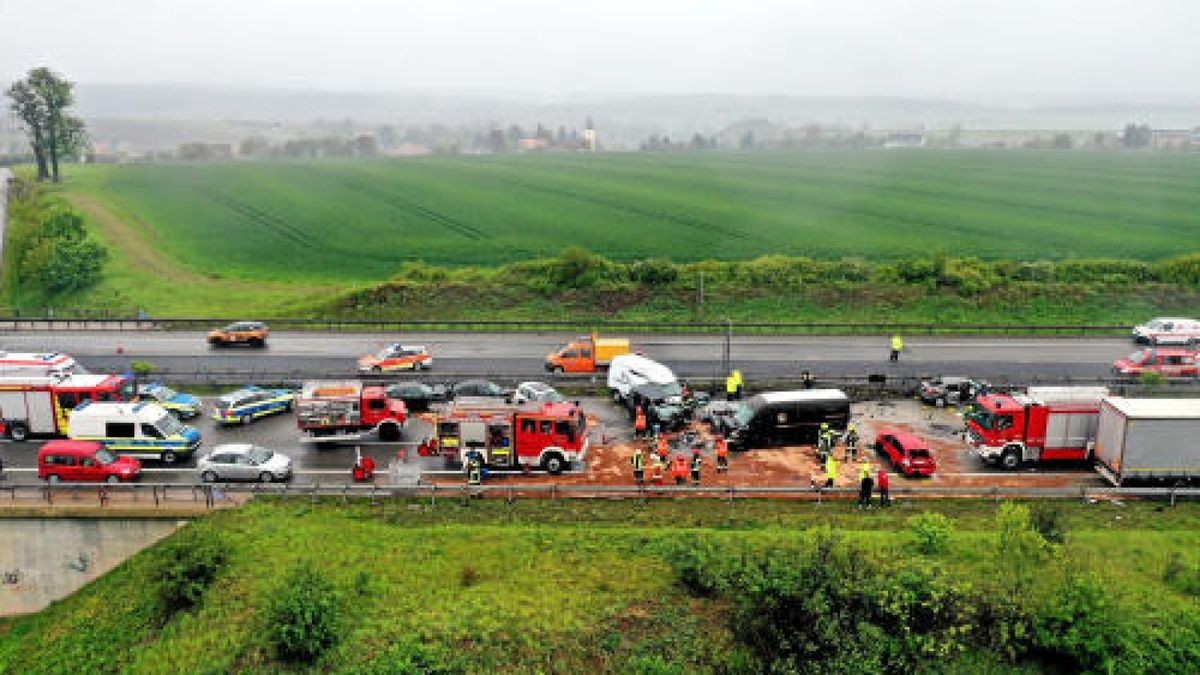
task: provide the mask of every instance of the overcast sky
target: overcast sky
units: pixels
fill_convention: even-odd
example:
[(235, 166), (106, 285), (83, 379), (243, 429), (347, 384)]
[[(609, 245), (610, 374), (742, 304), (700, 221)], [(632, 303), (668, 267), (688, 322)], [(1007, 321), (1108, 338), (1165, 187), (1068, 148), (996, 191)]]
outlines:
[(1200, 0), (576, 0), (0, 0), (0, 76), (9, 81), (36, 65), (49, 65), (81, 83), (197, 83), (343, 90), (506, 94), (723, 93), (814, 95), (892, 95), (1002, 101), (1008, 95), (1094, 95), (1116, 98), (1138, 93), (1195, 101), (1200, 85)]

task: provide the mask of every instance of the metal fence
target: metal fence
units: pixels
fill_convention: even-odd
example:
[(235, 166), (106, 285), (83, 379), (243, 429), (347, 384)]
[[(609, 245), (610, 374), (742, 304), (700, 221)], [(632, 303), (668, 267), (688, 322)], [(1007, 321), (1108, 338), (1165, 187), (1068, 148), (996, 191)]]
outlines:
[[(319, 503), (368, 503), (376, 506), (388, 501), (427, 501), (435, 506), (439, 500), (502, 499), (509, 503), (524, 499), (551, 500), (582, 499), (655, 500), (659, 499), (702, 498), (732, 502), (749, 499), (784, 499), (818, 502), (851, 500), (858, 496), (857, 488), (820, 488), (796, 486), (601, 486), (545, 484), (440, 485), (432, 484), (389, 486), (354, 484), (306, 484), (284, 483), (243, 485), (207, 484), (78, 484), (58, 485), (0, 485), (0, 510), (5, 492), (9, 493), (9, 503), (51, 506), (92, 504), (99, 507), (143, 505), (147, 510), (189, 504), (206, 510), (235, 505), (248, 498), (263, 497)], [(1200, 487), (975, 487), (899, 486), (891, 490), (892, 499), (1038, 499), (1077, 500), (1148, 499), (1165, 501), (1174, 506), (1178, 501), (1200, 498)]]
[[(273, 330), (292, 330), (342, 332), (584, 332), (590, 331), (648, 333), (722, 333), (799, 335), (812, 334), (853, 334), (874, 335), (895, 333), (927, 335), (947, 334), (1006, 335), (1039, 335), (1112, 336), (1129, 334), (1130, 326), (1071, 324), (960, 324), (888, 322), (761, 322), (707, 321), (687, 322), (653, 321), (437, 320), (367, 319), (358, 317), (305, 318), (275, 318), (268, 321)], [(236, 319), (209, 317), (149, 318), (136, 313), (76, 310), (69, 314), (59, 311), (47, 311), (31, 314), (0, 310), (0, 330), (15, 331), (59, 330), (71, 331), (202, 330), (224, 325)]]

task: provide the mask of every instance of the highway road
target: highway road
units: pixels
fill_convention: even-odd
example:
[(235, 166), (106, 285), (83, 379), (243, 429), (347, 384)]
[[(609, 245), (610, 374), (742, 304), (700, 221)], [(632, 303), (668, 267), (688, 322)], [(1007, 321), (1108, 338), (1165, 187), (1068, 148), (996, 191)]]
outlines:
[[(167, 372), (237, 371), (246, 373), (249, 379), (264, 373), (354, 374), (355, 359), (393, 341), (429, 346), (436, 364), (430, 376), (502, 375), (519, 378), (543, 375), (543, 356), (575, 336), (571, 334), (537, 333), (432, 333), (386, 334), (289, 332), (273, 333), (266, 349), (208, 347), (201, 332), (113, 332), (41, 331), (0, 333), (0, 348), (12, 351), (60, 350), (74, 355), (88, 368), (97, 371), (125, 371), (133, 360), (147, 361)], [(804, 369), (817, 376), (885, 374), (889, 376), (962, 375), (999, 381), (1064, 378), (1082, 379), (1107, 377), (1112, 361), (1134, 350), (1131, 341), (1117, 338), (945, 337), (911, 336), (898, 365), (887, 363), (887, 339), (882, 336), (783, 336), (733, 335), (730, 347), (732, 366), (741, 369), (748, 379), (767, 377), (796, 377)], [(722, 377), (723, 335), (629, 335), (636, 348), (673, 368), (682, 377)]]

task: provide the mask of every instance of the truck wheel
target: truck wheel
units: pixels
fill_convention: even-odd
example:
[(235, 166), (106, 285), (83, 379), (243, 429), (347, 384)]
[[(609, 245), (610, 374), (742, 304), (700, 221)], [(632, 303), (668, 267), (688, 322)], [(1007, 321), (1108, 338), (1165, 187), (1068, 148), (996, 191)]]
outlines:
[(398, 426), (396, 424), (390, 423), (382, 425), (379, 429), (379, 436), (381, 440), (389, 442), (398, 440), (400, 434)]
[(24, 423), (18, 422), (14, 422), (9, 429), (9, 434), (13, 441), (20, 442), (25, 441), (28, 437), (28, 428)]
[(52, 474), (47, 477), (48, 482), (51, 484), (58, 484), (61, 480), (59, 476), (54, 474)]
[(244, 425), (248, 425), (252, 422), (253, 418), (251, 414), (247, 413), (242, 415), (240, 419), (240, 423)]
[(261, 338), (252, 338), (249, 342), (251, 347), (260, 348), (265, 346), (265, 341)]
[(1001, 456), (1000, 463), (1001, 468), (1012, 471), (1018, 469), (1021, 464), (1021, 457), (1019, 451), (1015, 448), (1009, 448), (1005, 450)]
[(217, 481), (217, 476), (214, 472), (210, 471), (204, 471), (201, 475), (202, 482), (207, 483), (213, 483)]
[(168, 451), (162, 452), (161, 459), (164, 463), (171, 464), (175, 463), (177, 460), (177, 455), (172, 451)]
[(565, 462), (562, 456), (557, 453), (551, 453), (544, 458), (542, 464), (542, 468), (549, 473), (553, 475), (561, 474), (565, 467)]
[(945, 397), (939, 397), (935, 402), (935, 406), (939, 408), (945, 407), (947, 402)]
[(376, 365), (371, 368), (371, 372), (374, 374), (379, 374), (382, 372), (382, 368), (380, 366)]
[(259, 477), (260, 482), (265, 483), (269, 483), (273, 482), (274, 478), (273, 474), (269, 472), (262, 472)]

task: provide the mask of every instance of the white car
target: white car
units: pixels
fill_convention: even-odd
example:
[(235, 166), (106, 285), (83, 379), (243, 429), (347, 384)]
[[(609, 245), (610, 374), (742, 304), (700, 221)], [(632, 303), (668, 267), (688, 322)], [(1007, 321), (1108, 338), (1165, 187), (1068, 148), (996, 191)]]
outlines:
[(522, 382), (511, 395), (510, 399), (512, 403), (517, 404), (550, 402), (554, 403), (566, 401), (558, 391), (548, 384), (537, 381)]
[(202, 481), (207, 483), (245, 480), (264, 482), (283, 481), (292, 478), (292, 460), (287, 456), (277, 452), (251, 444), (224, 444), (216, 447), (210, 452), (197, 460), (197, 467)]
[(1184, 318), (1156, 318), (1144, 324), (1137, 326), (1132, 331), (1134, 342), (1156, 345), (1163, 344), (1200, 345), (1200, 321)]

